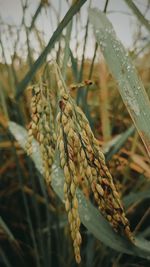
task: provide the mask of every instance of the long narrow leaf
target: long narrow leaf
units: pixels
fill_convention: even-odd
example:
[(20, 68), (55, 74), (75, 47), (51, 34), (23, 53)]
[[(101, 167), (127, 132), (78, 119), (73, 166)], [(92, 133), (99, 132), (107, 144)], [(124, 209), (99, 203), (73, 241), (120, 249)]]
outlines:
[(78, 12), (81, 7), (86, 1), (87, 0), (79, 0), (75, 2), (68, 11), (63, 19), (60, 23), (56, 30), (53, 34), (49, 42), (42, 53), (41, 54), (35, 62), (32, 67), (19, 84), (17, 88), (16, 100), (17, 99), (22, 95), (22, 94), (29, 82), (30, 82), (37, 71), (45, 61), (48, 54), (53, 47), (56, 42), (60, 37), (63, 30), (76, 13)]
[(124, 132), (119, 135), (110, 141), (106, 143), (106, 144), (103, 149), (103, 150), (105, 154), (105, 157), (107, 163), (113, 156), (115, 154), (121, 149), (129, 137), (133, 135), (135, 131), (135, 128), (133, 124), (131, 127)]
[(4, 229), (3, 230), (7, 235), (10, 241), (16, 242), (16, 240), (10, 229), (8, 227), (2, 218), (1, 216), (0, 218), (0, 228)]
[(142, 24), (145, 26), (148, 31), (150, 31), (150, 23), (143, 15), (134, 3), (133, 1), (129, 0), (124, 0), (129, 7), (136, 16), (141, 23)]
[(127, 208), (132, 204), (136, 202), (142, 201), (146, 199), (150, 199), (150, 190), (145, 191), (136, 193), (131, 192), (130, 194), (125, 197), (124, 198), (124, 203), (126, 208)]
[(118, 83), (118, 88), (123, 100), (140, 135), (146, 148), (150, 157), (150, 102), (147, 95), (144, 87), (136, 72), (135, 68), (132, 63), (126, 51), (121, 43), (117, 38), (111, 23), (107, 18), (104, 13), (95, 9), (90, 9), (89, 13), (90, 21), (93, 26), (96, 39), (101, 48), (101, 50), (110, 69), (113, 75), (116, 79)]
[(70, 54), (70, 49), (69, 47), (71, 35), (72, 25), (72, 20), (71, 20), (67, 27), (65, 39), (65, 44), (64, 55), (62, 67), (62, 75), (64, 79), (65, 80), (66, 80), (67, 68), (67, 66)]

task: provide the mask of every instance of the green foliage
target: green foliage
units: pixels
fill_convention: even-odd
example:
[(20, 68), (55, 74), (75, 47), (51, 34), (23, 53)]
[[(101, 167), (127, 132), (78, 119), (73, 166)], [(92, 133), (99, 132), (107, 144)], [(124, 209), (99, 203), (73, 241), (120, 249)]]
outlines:
[(144, 87), (141, 81), (138, 76), (134, 66), (131, 61), (126, 51), (121, 43), (117, 38), (111, 23), (107, 18), (104, 13), (95, 9), (90, 9), (89, 13), (90, 21), (93, 26), (96, 39), (101, 48), (101, 50), (108, 65), (110, 70), (118, 83), (118, 88), (123, 100), (138, 131), (148, 152), (150, 157), (150, 150), (149, 146), (150, 140), (150, 102), (147, 95)]

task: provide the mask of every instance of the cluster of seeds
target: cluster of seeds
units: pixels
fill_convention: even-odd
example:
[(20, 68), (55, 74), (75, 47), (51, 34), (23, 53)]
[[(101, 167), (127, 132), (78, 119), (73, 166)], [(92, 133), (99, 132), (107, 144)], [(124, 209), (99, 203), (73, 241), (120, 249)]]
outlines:
[(54, 126), (54, 122), (53, 111), (51, 106), (50, 95), (49, 91), (46, 85), (41, 83), (40, 84), (34, 87), (33, 87), (32, 91), (31, 110), (31, 121), (29, 125), (28, 136), (28, 140), (26, 146), (27, 152), (30, 156), (31, 155), (33, 150), (32, 145), (32, 141), (34, 137), (39, 143), (41, 152), (41, 154), (43, 163), (44, 175), (45, 179), (48, 184), (51, 182), (51, 170), (53, 162), (55, 147), (56, 140), (56, 136)]
[(59, 73), (56, 68), (57, 74), (58, 85), (61, 97), (59, 103), (60, 111), (57, 116), (58, 132), (57, 144), (60, 154), (60, 164), (64, 171), (65, 180), (64, 187), (65, 206), (68, 213), (68, 220), (70, 225), (71, 235), (73, 242), (75, 257), (77, 262), (79, 263), (81, 259), (80, 254), (81, 234), (80, 236), (80, 219), (78, 211), (77, 189), (80, 185), (80, 180), (84, 181), (84, 183), (89, 190), (91, 197), (94, 197), (95, 202), (105, 218), (110, 222), (115, 231), (125, 235), (129, 239), (133, 242), (133, 237), (130, 229), (128, 220), (125, 215), (124, 210), (112, 179), (112, 177), (105, 163), (105, 159), (98, 142), (95, 138), (92, 132), (87, 119), (79, 107), (77, 107), (65, 88), (64, 83)]
[[(59, 112), (57, 116), (57, 139), (55, 135), (54, 118), (54, 111), (55, 101), (52, 101), (50, 93), (47, 87), (43, 84), (33, 87), (33, 94), (31, 103), (32, 119), (29, 125), (27, 148), (28, 154), (32, 154), (32, 144), (33, 136), (39, 142), (44, 166), (44, 175), (47, 183), (51, 183), (51, 168), (53, 163), (56, 139), (60, 157), (60, 164), (64, 172), (65, 179), (64, 186), (65, 207), (68, 214), (68, 218), (76, 261), (80, 263), (81, 259), (80, 252), (80, 247), (82, 240), (80, 232), (80, 218), (78, 210), (77, 188), (82, 188), (84, 193), (88, 191), (88, 194), (95, 202), (103, 215), (109, 222), (115, 231), (125, 235), (130, 240), (133, 242), (133, 237), (130, 229), (128, 220), (125, 215), (124, 210), (122, 205), (111, 175), (105, 163), (105, 159), (98, 142), (95, 138), (92, 132), (87, 119), (82, 111), (75, 103), (69, 94), (69, 93), (61, 76), (60, 70), (56, 64), (54, 64), (57, 83), (59, 91)], [(92, 84), (90, 80), (88, 84)]]
[[(60, 103), (61, 111), (57, 116), (58, 128), (58, 136), (57, 145), (60, 152), (60, 164), (64, 171), (65, 180), (64, 187), (65, 208), (68, 213), (68, 219), (70, 227), (71, 232), (71, 236), (73, 240), (73, 243), (76, 261), (79, 263), (81, 259), (80, 254), (81, 235), (80, 234), (80, 219), (78, 211), (78, 200), (76, 194), (76, 190), (79, 183), (78, 179), (78, 175), (76, 167), (76, 162), (75, 160), (77, 155), (78, 143), (78, 137), (75, 133), (73, 127), (72, 121), (68, 115), (71, 111), (71, 106), (69, 102), (65, 103), (66, 97), (64, 96)], [(71, 144), (74, 143), (74, 146)]]

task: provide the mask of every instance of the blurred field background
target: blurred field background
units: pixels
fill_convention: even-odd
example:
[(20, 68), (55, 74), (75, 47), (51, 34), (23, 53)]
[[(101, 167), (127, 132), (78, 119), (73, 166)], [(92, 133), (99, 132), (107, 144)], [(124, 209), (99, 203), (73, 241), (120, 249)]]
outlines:
[[(107, 163), (124, 203), (131, 226), (131, 230), (150, 241), (150, 171), (149, 158), (142, 142), (136, 130), (118, 91), (117, 84), (110, 73), (97, 44), (90, 25), (87, 11), (89, 7), (101, 4), (99, 8), (106, 14), (111, 14), (113, 0), (101, 1), (87, 1), (64, 29), (59, 31), (60, 23), (63, 17), (75, 1), (54, 1), (44, 0), (36, 1), (21, 1), (10, 1), (10, 9), (13, 2), (17, 9), (20, 22), (15, 25), (8, 18), (8, 23), (2, 16), (3, 11), (1, 8), (0, 28), (0, 156), (0, 267), (36, 266), (40, 267), (57, 266), (76, 266), (72, 249), (64, 206), (51, 188), (46, 188), (39, 175), (32, 161), (21, 148), (8, 129), (8, 121), (13, 121), (26, 128), (30, 120), (30, 104), (31, 94), (30, 89), (23, 90), (27, 87), (37, 83), (44, 72), (45, 78), (50, 84), (54, 83), (53, 75), (46, 65), (47, 60), (55, 59), (59, 65), (67, 85), (70, 89), (73, 97), (82, 108), (88, 119), (93, 132), (100, 142), (105, 153)], [(150, 0), (141, 1), (121, 1), (127, 8), (116, 11), (116, 17), (119, 13), (118, 22), (126, 12), (133, 22), (133, 35), (129, 37), (129, 46), (125, 45), (142, 81), (148, 95), (150, 97), (150, 25), (148, 21), (150, 17)], [(114, 251), (99, 241), (82, 226), (83, 241), (82, 250), (82, 261), (80, 266), (93, 267), (101, 266), (124, 267), (130, 266), (137, 267), (150, 266), (150, 261), (135, 256), (131, 256)], [(55, 43), (48, 43), (57, 27), (57, 41), (54, 37)], [(42, 55), (38, 67), (33, 63)], [(84, 83), (79, 89), (74, 85)], [(126, 35), (126, 28), (122, 27), (123, 34)], [(86, 82), (91, 80), (91, 85), (85, 86)], [(134, 2), (133, 7), (127, 2)], [(0, 4), (4, 5), (2, 0)]]

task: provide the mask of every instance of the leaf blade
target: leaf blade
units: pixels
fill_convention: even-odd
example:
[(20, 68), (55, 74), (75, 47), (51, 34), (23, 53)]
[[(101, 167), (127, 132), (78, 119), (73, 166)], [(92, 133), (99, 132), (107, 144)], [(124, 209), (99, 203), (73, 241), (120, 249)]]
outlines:
[(111, 23), (107, 18), (104, 13), (94, 8), (89, 10), (89, 15), (90, 21), (94, 29), (94, 33), (97, 41), (100, 46), (105, 59), (108, 65), (110, 70), (118, 83), (118, 89), (133, 121), (144, 144), (147, 150), (149, 157), (150, 155), (150, 102), (143, 85), (137, 74), (137, 73), (125, 49), (121, 43), (117, 38), (115, 32)]
[(143, 15), (134, 3), (133, 1), (128, 0), (124, 0), (128, 6), (136, 16), (137, 18), (141, 23), (142, 24), (144, 25), (146, 29), (150, 32), (150, 26), (149, 22)]

